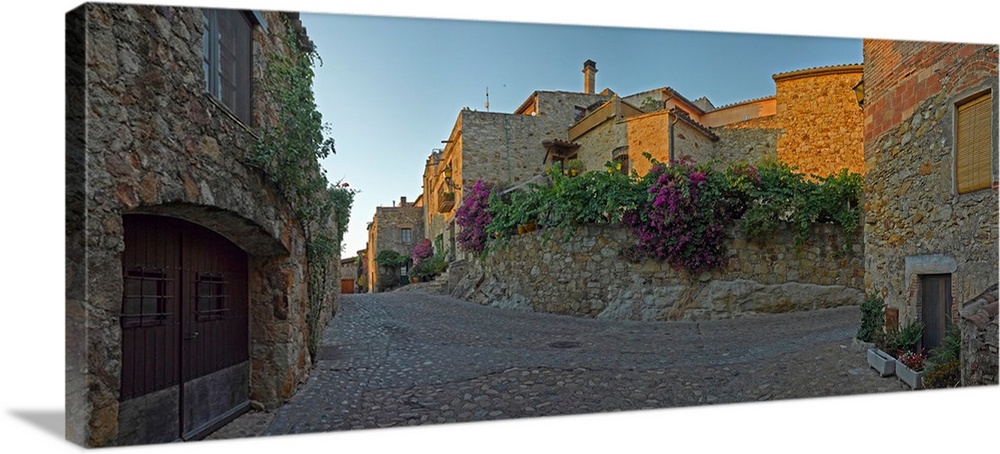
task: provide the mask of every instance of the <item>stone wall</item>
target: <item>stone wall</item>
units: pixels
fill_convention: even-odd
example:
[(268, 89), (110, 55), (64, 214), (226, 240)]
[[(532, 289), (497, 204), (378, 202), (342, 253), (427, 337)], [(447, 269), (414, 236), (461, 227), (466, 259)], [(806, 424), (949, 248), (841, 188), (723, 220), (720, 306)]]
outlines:
[(960, 310), (960, 317), (959, 324), (962, 335), (961, 365), (961, 379), (963, 386), (970, 386), (990, 384), (994, 385), (998, 384), (998, 329), (998, 288), (995, 283), (991, 288), (976, 298), (963, 304)]
[(780, 160), (798, 168), (800, 173), (826, 176), (846, 168), (851, 172), (860, 173), (864, 172), (863, 112), (852, 89), (862, 78), (862, 65), (847, 65), (798, 71), (775, 75), (777, 107), (776, 116), (785, 132), (779, 139), (777, 146), (777, 155)]
[[(547, 139), (565, 139), (567, 130), (573, 123), (576, 106), (585, 107), (598, 101), (608, 99), (607, 95), (549, 91), (540, 91), (532, 94), (526, 102), (522, 114), (474, 111), (466, 108), (460, 112), (445, 148), (436, 156), (429, 158), (423, 177), (424, 201), (426, 206), (425, 235), (433, 241), (440, 234), (452, 257), (464, 257), (465, 253), (456, 247), (454, 239), (458, 229), (453, 222), (456, 209), (461, 205), (463, 188), (470, 188), (478, 180), (490, 181), (506, 187), (521, 183), (543, 172), (546, 152), (542, 142)], [(444, 212), (438, 212), (439, 200), (443, 192), (455, 192), (455, 207)], [(450, 164), (455, 188), (446, 186), (442, 172)]]
[(558, 230), (541, 230), (511, 238), (507, 244), (480, 258), (452, 265), (448, 290), (452, 296), (481, 304), (511, 309), (604, 318), (644, 320), (696, 320), (740, 317), (756, 314), (795, 311), (859, 304), (863, 301), (863, 253), (859, 237), (845, 243), (840, 229), (832, 226), (817, 226), (810, 240), (799, 248), (795, 246), (792, 232), (784, 227), (764, 243), (748, 241), (737, 233), (727, 245), (727, 263), (722, 269), (693, 275), (684, 270), (673, 269), (669, 264), (648, 260), (632, 264), (620, 252), (636, 242), (627, 228), (594, 225), (578, 228), (566, 236)]
[[(373, 246), (371, 253), (374, 260), (381, 251), (391, 250), (410, 257), (415, 245), (425, 238), (424, 225), (424, 208), (415, 206), (403, 199), (398, 207), (377, 207), (371, 229), (373, 233), (369, 244)], [(370, 274), (374, 279), (370, 287), (374, 292), (398, 285), (401, 270), (389, 270), (374, 263)], [(405, 242), (402, 233), (403, 228), (410, 229), (410, 238)]]
[(715, 155), (730, 157), (730, 164), (738, 158), (742, 161), (750, 163), (755, 163), (765, 160), (777, 160), (777, 142), (783, 130), (763, 127), (756, 128), (725, 127), (712, 129), (719, 139), (715, 144)]
[(577, 156), (583, 163), (586, 170), (591, 171), (595, 170), (603, 171), (607, 162), (612, 160), (612, 152), (620, 147), (627, 145), (626, 134), (627, 123), (613, 118), (608, 120), (575, 139), (574, 143), (581, 144)]
[[(245, 125), (205, 91), (202, 70), (202, 13), (200, 9), (87, 3), (67, 15), (67, 43), (83, 43), (82, 47), (68, 46), (67, 65), (81, 64), (80, 68), (67, 68), (77, 82), (68, 84), (67, 133), (77, 135), (67, 140), (67, 299), (67, 439), (90, 447), (114, 444), (131, 429), (129, 420), (119, 413), (119, 396), (122, 332), (119, 321), (123, 288), (121, 254), (124, 248), (123, 216), (130, 213), (145, 213), (186, 219), (222, 234), (248, 253), (249, 259), (251, 398), (272, 409), (288, 398), (308, 372), (307, 269), (304, 232), (289, 203), (261, 172), (244, 164), (257, 139), (249, 131), (269, 120), (275, 110), (267, 93), (255, 92), (253, 125)], [(257, 28), (253, 35), (253, 79), (259, 88), (267, 53), (286, 51), (278, 38), (287, 26), (300, 27), (297, 20), (281, 13), (263, 12), (269, 32)], [(323, 322), (333, 316), (339, 257), (334, 257)], [(317, 228), (335, 229), (333, 220)]]
[[(997, 93), (997, 46), (992, 46), (865, 40), (865, 208), (866, 288), (883, 296), (888, 307), (899, 309), (901, 322), (918, 319), (921, 312), (918, 286), (920, 274), (951, 274), (953, 314), (957, 313), (958, 303), (971, 300), (998, 281), (998, 200), (996, 190), (985, 189), (965, 194), (957, 194), (954, 176), (955, 104), (971, 94), (987, 89)], [(994, 120), (992, 172), (996, 182), (997, 127)], [(913, 270), (914, 264), (935, 262), (941, 266)], [(997, 99), (993, 97), (993, 119), (997, 118)]]

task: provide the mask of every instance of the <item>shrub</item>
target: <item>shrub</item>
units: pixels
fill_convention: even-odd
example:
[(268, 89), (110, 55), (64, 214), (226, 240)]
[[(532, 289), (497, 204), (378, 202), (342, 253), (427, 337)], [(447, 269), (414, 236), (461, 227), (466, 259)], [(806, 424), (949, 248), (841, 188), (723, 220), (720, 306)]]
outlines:
[(426, 259), (415, 265), (411, 272), (412, 275), (422, 279), (433, 277), (439, 275), (447, 269), (448, 263), (443, 254), (438, 254)]
[(637, 211), (631, 211), (624, 219), (637, 238), (639, 247), (647, 256), (660, 260), (665, 260), (675, 267), (688, 269), (693, 272), (703, 271), (717, 267), (724, 262), (726, 228), (733, 222), (734, 207), (739, 205), (738, 201), (730, 200), (732, 193), (724, 175), (714, 171), (707, 165), (697, 165), (688, 160), (672, 161), (669, 167), (655, 166), (646, 201)]
[(414, 266), (418, 266), (422, 261), (433, 255), (433, 247), (431, 241), (428, 239), (424, 239), (415, 246), (411, 254), (412, 261)]
[(883, 329), (885, 322), (885, 303), (881, 298), (874, 294), (869, 294), (860, 307), (861, 315), (861, 322), (856, 335), (857, 339), (866, 342), (872, 342), (876, 333)]
[(960, 387), (961, 382), (961, 368), (959, 359), (955, 359), (942, 363), (935, 363), (929, 367), (923, 378), (923, 387), (933, 389)]
[(961, 366), (960, 362), (961, 348), (961, 333), (957, 326), (952, 325), (946, 333), (942, 340), (942, 344), (928, 353), (930, 365), (924, 377), (924, 387), (929, 388), (948, 388), (960, 386), (961, 378)]
[(493, 219), (488, 209), (490, 196), (495, 185), (478, 179), (473, 187), (464, 194), (462, 204), (457, 211), (455, 221), (461, 228), (456, 238), (460, 247), (467, 251), (479, 253), (484, 250), (486, 243), (486, 228)]
[(376, 263), (383, 267), (392, 269), (397, 268), (408, 263), (410, 259), (410, 257), (404, 254), (402, 254), (393, 250), (384, 250), (379, 252), (375, 259)]
[(752, 238), (761, 238), (776, 230), (782, 222), (788, 223), (796, 234), (796, 243), (801, 244), (809, 238), (811, 227), (818, 223), (835, 223), (842, 226), (848, 241), (860, 226), (862, 185), (863, 181), (861, 175), (842, 169), (839, 173), (809, 181), (793, 167), (780, 161), (762, 161), (757, 168), (757, 183), (734, 181), (736, 187), (745, 191), (750, 202), (740, 223), (740, 229)]

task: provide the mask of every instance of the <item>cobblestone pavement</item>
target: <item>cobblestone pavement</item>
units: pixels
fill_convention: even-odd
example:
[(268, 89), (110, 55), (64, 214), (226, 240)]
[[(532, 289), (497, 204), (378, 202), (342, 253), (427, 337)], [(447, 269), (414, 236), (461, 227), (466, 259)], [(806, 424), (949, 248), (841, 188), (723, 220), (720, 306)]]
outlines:
[(318, 365), (290, 401), (273, 412), (249, 412), (208, 437), (214, 439), (442, 423), (747, 402), (899, 391), (909, 388), (893, 378), (882, 378), (867, 366), (864, 353), (850, 345), (859, 319), (857, 306), (729, 320), (693, 322), (646, 322), (591, 319), (490, 308), (423, 292), (394, 292), (371, 295), (346, 295), (341, 298), (340, 310), (325, 331)]

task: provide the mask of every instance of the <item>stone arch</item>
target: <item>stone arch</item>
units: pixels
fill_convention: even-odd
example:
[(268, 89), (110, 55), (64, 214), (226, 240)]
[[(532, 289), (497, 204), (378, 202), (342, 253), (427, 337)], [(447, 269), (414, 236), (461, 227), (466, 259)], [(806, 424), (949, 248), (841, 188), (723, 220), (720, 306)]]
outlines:
[(286, 256), (290, 253), (289, 248), (258, 223), (239, 214), (216, 206), (187, 203), (170, 203), (152, 206), (143, 206), (126, 212), (125, 214), (148, 214), (178, 218), (201, 225), (227, 238), (249, 254), (258, 257), (269, 257)]

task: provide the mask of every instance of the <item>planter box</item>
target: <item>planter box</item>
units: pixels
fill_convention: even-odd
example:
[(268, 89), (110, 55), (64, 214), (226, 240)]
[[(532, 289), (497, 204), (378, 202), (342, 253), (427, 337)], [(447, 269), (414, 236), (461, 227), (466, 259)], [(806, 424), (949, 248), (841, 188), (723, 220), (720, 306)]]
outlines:
[(908, 385), (914, 390), (922, 388), (922, 377), (926, 371), (914, 371), (905, 366), (903, 363), (896, 361), (895, 372), (900, 381), (902, 381)]
[(867, 363), (880, 374), (880, 376), (885, 377), (892, 376), (895, 372), (897, 363), (895, 359), (886, 353), (876, 348), (872, 348), (867, 351)]

